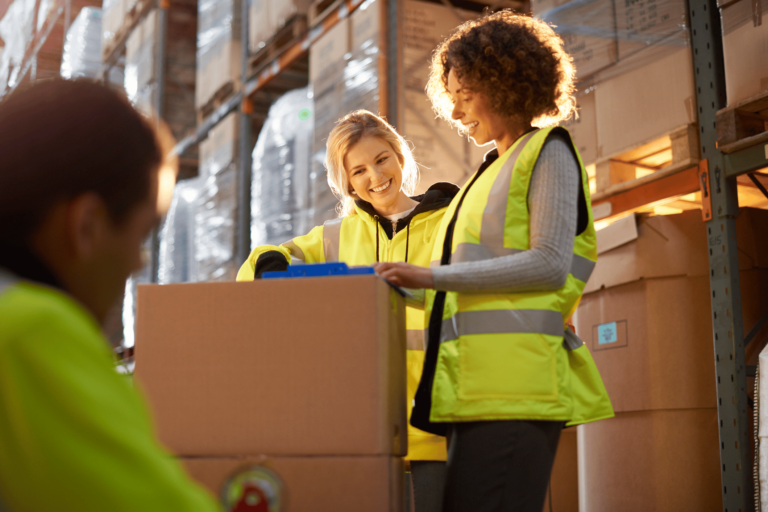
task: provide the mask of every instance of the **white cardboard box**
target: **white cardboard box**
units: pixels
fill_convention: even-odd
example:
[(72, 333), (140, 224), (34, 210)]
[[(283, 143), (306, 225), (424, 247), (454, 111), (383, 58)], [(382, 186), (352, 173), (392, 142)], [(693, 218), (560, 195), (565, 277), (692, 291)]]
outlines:
[[(596, 121), (598, 146), (597, 158), (611, 157), (670, 133), (676, 129), (696, 122), (696, 99), (690, 47), (672, 51), (658, 60), (646, 64), (644, 55), (639, 54), (624, 61), (621, 65), (627, 67), (629, 71), (599, 83), (595, 90)], [(635, 67), (634, 59), (641, 60), (641, 65)]]
[[(768, 23), (764, 20), (760, 25), (756, 25), (753, 15), (753, 2), (746, 0), (741, 0), (721, 10), (723, 26), (723, 45), (725, 66), (727, 101), (729, 106), (733, 106), (768, 89)], [(762, 0), (762, 9), (765, 13), (768, 8), (768, 1)]]

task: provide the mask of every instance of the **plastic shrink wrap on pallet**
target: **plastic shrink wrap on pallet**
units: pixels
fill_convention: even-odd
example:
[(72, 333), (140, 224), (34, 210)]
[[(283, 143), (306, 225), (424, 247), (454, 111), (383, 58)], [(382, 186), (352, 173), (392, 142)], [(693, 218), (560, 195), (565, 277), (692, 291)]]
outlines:
[(314, 120), (312, 100), (306, 87), (288, 92), (274, 103), (262, 128), (253, 152), (251, 218), (251, 247), (267, 244), (276, 245), (308, 232), (313, 225), (309, 217), (309, 185), (310, 152)]
[(0, 38), (6, 43), (0, 58), (0, 97), (4, 94), (7, 88), (15, 87), (19, 78), (22, 62), (26, 48), (31, 39), (33, 31), (35, 0), (16, 0), (10, 4), (5, 15), (0, 22)]
[(191, 178), (177, 183), (175, 187), (172, 201), (160, 232), (158, 280), (160, 284), (180, 283), (194, 281), (191, 262), (194, 258), (194, 214), (201, 190), (201, 178)]
[(126, 61), (124, 82), (126, 93), (139, 110), (150, 113), (156, 109), (155, 100), (156, 85), (155, 80), (155, 63), (157, 24), (157, 10), (153, 9), (138, 24), (128, 38), (126, 44)]
[[(135, 342), (135, 330), (136, 308), (137, 286), (140, 284), (152, 283), (151, 272), (151, 265), (147, 263), (143, 268), (133, 274), (127, 279), (123, 301), (122, 318), (124, 340), (122, 345), (127, 348), (133, 347)], [(142, 255), (142, 261), (149, 262), (151, 257), (151, 251), (152, 237), (149, 237), (142, 245), (141, 249)]]
[(379, 60), (381, 53), (379, 46), (379, 13), (380, 5), (377, 0), (365, 0), (349, 19), (344, 19), (313, 45), (310, 50), (310, 86), (313, 96), (314, 120), (314, 132), (312, 142), (312, 158), (310, 176), (310, 225), (318, 225), (337, 216), (335, 208), (338, 203), (328, 184), (325, 166), (326, 146), (328, 136), (338, 120), (354, 110), (363, 109), (379, 114)]
[(67, 33), (62, 56), (61, 73), (62, 78), (88, 77), (95, 78), (101, 69), (101, 51), (102, 17), (101, 9), (85, 6), (70, 27)]
[(249, 48), (252, 53), (256, 53), (266, 45), (275, 33), (288, 23), (296, 15), (306, 15), (312, 3), (312, 0), (249, 0), (248, 6), (249, 12)]
[(211, 100), (216, 93), (231, 81), (235, 85), (239, 83), (241, 67), (241, 0), (201, 0), (198, 4), (197, 61), (195, 104), (198, 110)]
[(692, 61), (687, 23), (687, 9), (685, 0), (640, 0), (629, 2), (614, 2), (610, 0), (533, 0), (531, 7), (535, 16), (551, 24), (564, 41), (565, 50), (573, 57), (578, 83), (577, 101), (589, 121), (585, 126), (573, 121), (568, 125), (587, 164), (615, 159), (622, 160), (622, 154), (665, 136), (697, 121)]
[[(85, 77), (96, 78), (101, 68), (102, 32), (102, 25), (103, 21), (101, 9), (93, 7), (84, 7), (71, 25), (67, 34), (62, 57), (61, 74), (62, 78), (70, 78)], [(109, 78), (112, 83), (123, 85), (124, 79), (122, 69), (116, 66), (111, 69)]]
[(479, 148), (466, 137), (458, 134), (456, 129), (443, 119), (436, 119), (431, 103), (425, 93), (432, 53), (437, 45), (456, 27), (463, 22), (477, 17), (478, 13), (420, 1), (405, 1), (404, 6), (403, 37), (403, 65), (404, 87), (401, 101), (403, 116), (399, 128), (404, 137), (412, 143), (414, 158), (421, 166), (421, 177), (417, 192), (423, 192), (435, 182), (445, 181), (460, 184), (480, 166), (484, 153), (491, 148)]

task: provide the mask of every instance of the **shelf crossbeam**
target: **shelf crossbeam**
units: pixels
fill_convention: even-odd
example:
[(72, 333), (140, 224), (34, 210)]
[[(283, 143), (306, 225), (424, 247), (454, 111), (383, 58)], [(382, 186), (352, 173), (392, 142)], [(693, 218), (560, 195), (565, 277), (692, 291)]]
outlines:
[(760, 144), (726, 155), (725, 156), (725, 173), (726, 177), (734, 177), (750, 173), (768, 167), (768, 144)]
[(725, 80), (720, 17), (716, 0), (689, 0), (688, 5), (700, 134), (701, 154), (708, 164), (701, 176), (707, 181), (712, 215), (706, 223), (710, 272), (710, 285), (718, 410), (723, 511), (752, 512), (754, 504), (752, 498), (753, 488), (750, 459), (750, 425), (749, 421), (741, 298), (735, 219), (739, 213), (736, 179), (726, 176), (727, 158), (717, 147), (716, 112), (725, 106)]

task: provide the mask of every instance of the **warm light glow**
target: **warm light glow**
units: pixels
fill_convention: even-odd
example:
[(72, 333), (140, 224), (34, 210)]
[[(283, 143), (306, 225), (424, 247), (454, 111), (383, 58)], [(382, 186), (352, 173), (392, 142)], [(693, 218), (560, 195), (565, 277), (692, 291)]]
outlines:
[(596, 179), (595, 177), (591, 177), (590, 179), (589, 177), (589, 187), (590, 195), (592, 195), (596, 193)]
[(636, 178), (641, 178), (648, 175), (652, 174), (654, 172), (653, 170), (641, 167), (636, 167), (635, 170)]
[(598, 231), (608, 226), (613, 223), (614, 219), (607, 219), (603, 220), (597, 221), (594, 224), (595, 230)]
[(596, 174), (596, 164), (590, 164), (585, 167), (586, 172), (588, 177), (590, 178), (594, 178)]
[(158, 213), (163, 217), (167, 212), (171, 203), (179, 166), (179, 158), (175, 151), (176, 142), (169, 128), (162, 120), (152, 119), (156, 127), (156, 136), (163, 155), (163, 161), (158, 172), (158, 192), (157, 205)]
[(655, 215), (670, 215), (682, 213), (682, 209), (666, 206), (660, 205), (654, 207), (653, 211)]
[(692, 202), (697, 202), (699, 201), (698, 194), (700, 193), (692, 193), (690, 194), (684, 195), (679, 198), (682, 200)]

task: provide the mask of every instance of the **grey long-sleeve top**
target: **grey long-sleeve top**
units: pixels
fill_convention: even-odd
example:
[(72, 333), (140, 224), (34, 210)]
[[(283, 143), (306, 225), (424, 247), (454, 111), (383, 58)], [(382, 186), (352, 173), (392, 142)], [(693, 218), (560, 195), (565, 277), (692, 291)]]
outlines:
[(532, 173), (528, 196), (528, 206), (530, 214), (530, 249), (519, 253), (483, 261), (458, 263), (433, 268), (435, 289), (448, 291), (473, 292), (493, 291), (500, 292), (549, 291), (561, 288), (567, 278), (573, 257), (573, 246), (577, 227), (578, 197), (580, 174), (579, 165), (567, 142), (559, 135), (554, 135), (545, 143)]

